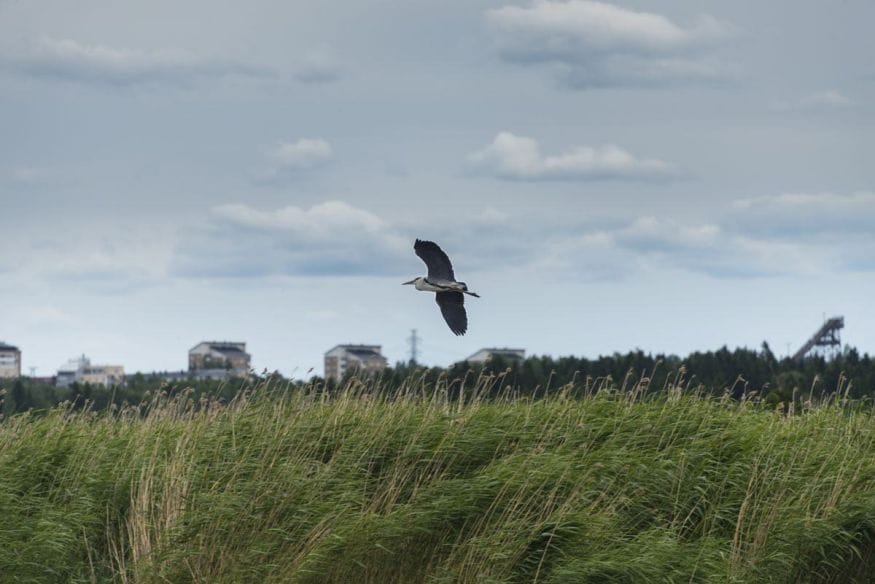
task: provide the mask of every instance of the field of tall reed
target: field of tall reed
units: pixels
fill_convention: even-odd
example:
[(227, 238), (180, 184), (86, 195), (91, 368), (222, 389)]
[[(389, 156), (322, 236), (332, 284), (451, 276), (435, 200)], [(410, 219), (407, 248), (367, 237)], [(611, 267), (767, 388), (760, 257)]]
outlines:
[(427, 385), (412, 379), (392, 393), (375, 382), (357, 379), (330, 395), (321, 387), (290, 388), (264, 383), (226, 403), (158, 393), (142, 404), (99, 414), (68, 406), (45, 412), (16, 415), (0, 421), (0, 582), (258, 582), (345, 583), (818, 582), (868, 582), (875, 571), (875, 415), (872, 408), (835, 399), (774, 408), (757, 402), (708, 396), (677, 385), (649, 394), (643, 385), (618, 389), (606, 383), (554, 388), (539, 399), (517, 396), (511, 388), (485, 396), (496, 380), (484, 378)]

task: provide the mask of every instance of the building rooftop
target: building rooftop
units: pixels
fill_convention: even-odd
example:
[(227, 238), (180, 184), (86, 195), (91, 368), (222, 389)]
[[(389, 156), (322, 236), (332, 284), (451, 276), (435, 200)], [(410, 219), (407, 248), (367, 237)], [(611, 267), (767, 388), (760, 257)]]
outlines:
[(364, 348), (355, 348), (349, 349), (348, 347), (347, 352), (350, 354), (360, 358), (367, 358), (375, 356), (382, 357), (382, 356), (379, 350), (370, 349)]
[(212, 349), (224, 355), (232, 355), (237, 354), (246, 355), (246, 352), (238, 346), (220, 345), (211, 345)]
[(349, 352), (353, 353), (357, 351), (362, 351), (372, 353), (381, 354), (381, 345), (350, 344), (339, 344), (325, 352), (328, 353), (337, 349), (343, 349)]
[(245, 351), (246, 342), (226, 341), (212, 341), (206, 340), (198, 343), (189, 350), (192, 351), (202, 345), (206, 345), (215, 350), (236, 350), (241, 352)]
[(17, 351), (19, 350), (16, 346), (10, 345), (4, 342), (0, 341), (0, 350), (13, 351)]
[(516, 358), (523, 358), (525, 354), (525, 349), (519, 348), (511, 348), (503, 347), (505, 348), (488, 347), (486, 348), (481, 348), (473, 354), (469, 356), (466, 360), (473, 360), (480, 355), (485, 354), (511, 357)]
[(514, 353), (525, 352), (525, 349), (519, 348), (510, 348), (506, 347), (502, 348), (488, 347), (486, 348), (482, 348), (477, 352), (483, 351), (487, 351), (497, 353)]

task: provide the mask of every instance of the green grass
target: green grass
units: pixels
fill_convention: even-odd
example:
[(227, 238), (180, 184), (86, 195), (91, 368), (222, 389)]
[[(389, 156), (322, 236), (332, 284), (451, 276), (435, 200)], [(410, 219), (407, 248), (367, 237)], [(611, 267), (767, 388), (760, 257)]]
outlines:
[(331, 399), (316, 389), (289, 391), (263, 386), (227, 405), (158, 396), (149, 405), (100, 415), (60, 408), (43, 415), (18, 415), (0, 422), (0, 582), (466, 582), (478, 583), (685, 582), (867, 582), (875, 569), (875, 415), (872, 410), (842, 406), (838, 401), (808, 406), (790, 414), (748, 401), (740, 403), (671, 388), (657, 396), (642, 397), (640, 391), (605, 390), (572, 399), (564, 387), (542, 401), (505, 397), (476, 399), (477, 383), (464, 400), (448, 398), (446, 388), (409, 387), (391, 399), (378, 389), (356, 381)]

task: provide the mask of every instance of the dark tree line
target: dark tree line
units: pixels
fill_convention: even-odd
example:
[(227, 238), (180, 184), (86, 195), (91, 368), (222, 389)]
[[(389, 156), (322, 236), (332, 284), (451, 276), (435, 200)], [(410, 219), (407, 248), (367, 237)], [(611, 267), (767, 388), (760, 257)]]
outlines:
[[(835, 358), (811, 357), (800, 363), (788, 358), (778, 359), (764, 342), (759, 350), (745, 348), (698, 352), (683, 357), (635, 351), (593, 358), (533, 356), (519, 362), (496, 357), (484, 366), (460, 362), (446, 368), (430, 368), (401, 363), (378, 374), (379, 387), (390, 393), (412, 385), (431, 387), (443, 379), (451, 391), (458, 392), (464, 379), (467, 388), (485, 377), (488, 393), (496, 394), (510, 387), (520, 394), (539, 396), (557, 388), (569, 386), (577, 393), (600, 387), (640, 387), (642, 381), (649, 392), (659, 391), (671, 384), (679, 383), (683, 386), (720, 395), (727, 393), (737, 398), (746, 393), (756, 392), (768, 402), (778, 403), (810, 396), (821, 397), (839, 392), (852, 398), (875, 398), (875, 359), (848, 347)], [(30, 410), (43, 410), (64, 402), (98, 411), (114, 405), (139, 404), (158, 391), (171, 395), (187, 390), (195, 401), (204, 396), (227, 401), (242, 391), (266, 383), (274, 389), (305, 385), (302, 381), (287, 380), (275, 373), (264, 376), (253, 376), (248, 380), (189, 380), (171, 383), (140, 375), (129, 378), (124, 385), (108, 387), (77, 383), (66, 389), (24, 378), (0, 381), (0, 412), (8, 414)], [(315, 377), (309, 381), (329, 392), (346, 385), (352, 372), (338, 384)]]
[(649, 391), (659, 391), (671, 384), (678, 383), (686, 387), (721, 395), (727, 392), (735, 398), (754, 392), (774, 403), (787, 401), (793, 397), (824, 396), (839, 392), (852, 398), (875, 397), (875, 359), (850, 347), (832, 359), (816, 356), (798, 362), (788, 358), (778, 359), (765, 342), (759, 350), (741, 348), (730, 350), (725, 346), (715, 351), (695, 352), (685, 357), (636, 351), (593, 358), (534, 356), (521, 361), (496, 357), (483, 366), (460, 362), (446, 369), (438, 368), (427, 369), (408, 364), (400, 364), (382, 373), (383, 384), (389, 388), (398, 387), (412, 376), (420, 376), (426, 384), (432, 384), (443, 377), (447, 379), (475, 379), (482, 375), (495, 376), (493, 392), (498, 392), (509, 385), (522, 393), (537, 395), (572, 383), (577, 392), (607, 386), (632, 388), (643, 381)]
[(68, 387), (61, 387), (23, 377), (7, 382), (0, 379), (0, 412), (7, 415), (28, 410), (44, 410), (66, 402), (74, 409), (87, 408), (97, 411), (110, 407), (142, 403), (158, 392), (171, 397), (185, 391), (195, 402), (204, 396), (223, 401), (229, 401), (241, 392), (268, 381), (275, 385), (288, 386), (290, 382), (275, 374), (264, 376), (253, 376), (248, 379), (216, 380), (198, 380), (192, 379), (175, 382), (167, 382), (152, 376), (137, 374), (128, 379), (124, 384), (106, 386), (87, 383), (74, 383)]

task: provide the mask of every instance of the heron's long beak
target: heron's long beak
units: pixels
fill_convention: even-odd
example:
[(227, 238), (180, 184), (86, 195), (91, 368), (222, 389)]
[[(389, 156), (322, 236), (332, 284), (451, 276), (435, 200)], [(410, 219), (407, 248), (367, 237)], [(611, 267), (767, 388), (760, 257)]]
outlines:
[(410, 281), (402, 283), (402, 285), (407, 285), (414, 284), (416, 280), (415, 279)]

